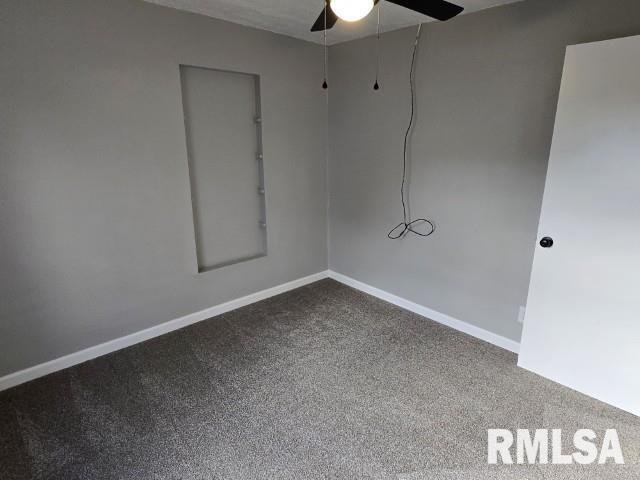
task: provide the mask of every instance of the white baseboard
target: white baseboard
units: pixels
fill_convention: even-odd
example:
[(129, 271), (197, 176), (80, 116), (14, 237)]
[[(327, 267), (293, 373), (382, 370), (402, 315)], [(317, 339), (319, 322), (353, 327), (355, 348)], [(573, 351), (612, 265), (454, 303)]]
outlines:
[(129, 335), (61, 357), (8, 375), (0, 378), (0, 391), (2, 391), (38, 378), (139, 343), (236, 309), (317, 281), (328, 277), (328, 271), (324, 271), (264, 290), (197, 312), (185, 316)]
[(43, 363), (5, 376), (0, 378), (0, 391), (4, 390), (113, 352), (236, 309), (326, 278), (330, 278), (432, 320), (515, 353), (519, 352), (519, 343), (465, 322), (456, 319), (336, 272), (332, 271), (324, 271), (248, 295), (138, 332)]
[(520, 343), (457, 319), (392, 294), (354, 279), (339, 273), (329, 270), (328, 277), (354, 288), (432, 320), (469, 335), (515, 353), (519, 353)]

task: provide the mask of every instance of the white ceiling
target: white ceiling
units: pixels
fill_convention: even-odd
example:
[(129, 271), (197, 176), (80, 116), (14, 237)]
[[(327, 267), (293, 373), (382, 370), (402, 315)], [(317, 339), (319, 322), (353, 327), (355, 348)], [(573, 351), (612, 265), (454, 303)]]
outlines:
[[(325, 0), (145, 0), (153, 3), (205, 15), (310, 41), (320, 43), (324, 42), (322, 32), (309, 32), (310, 28), (322, 10)], [(425, 16), (388, 2), (382, 1), (381, 19), (382, 31), (394, 30), (433, 20)], [(328, 43), (333, 44), (376, 34), (376, 16), (374, 11), (366, 19), (354, 23), (340, 22), (328, 33)], [(504, 4), (513, 3), (522, 0), (449, 0), (465, 7), (464, 14)]]

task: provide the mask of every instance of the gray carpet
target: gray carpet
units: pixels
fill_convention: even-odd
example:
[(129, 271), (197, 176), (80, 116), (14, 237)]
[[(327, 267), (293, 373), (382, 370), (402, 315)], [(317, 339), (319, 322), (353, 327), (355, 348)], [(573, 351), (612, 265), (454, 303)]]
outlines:
[[(400, 479), (640, 479), (640, 419), (588, 398), (517, 368), (516, 356), (329, 280), (325, 280), (0, 393), (0, 479), (13, 479)], [(486, 462), (487, 428), (565, 428), (573, 434), (577, 428), (618, 429), (625, 454), (626, 466), (567, 466), (487, 467)]]

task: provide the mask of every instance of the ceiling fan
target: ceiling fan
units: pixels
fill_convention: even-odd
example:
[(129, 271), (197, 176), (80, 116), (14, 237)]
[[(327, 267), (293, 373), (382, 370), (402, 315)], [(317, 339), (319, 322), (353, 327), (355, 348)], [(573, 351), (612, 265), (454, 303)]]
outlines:
[[(381, 0), (326, 0), (326, 6), (311, 28), (311, 32), (320, 31), (333, 28), (339, 18), (340, 19), (350, 22), (359, 20), (368, 15), (373, 8)], [(446, 21), (460, 14), (465, 8), (448, 2), (444, 0), (386, 0), (390, 2), (431, 17), (441, 21)]]

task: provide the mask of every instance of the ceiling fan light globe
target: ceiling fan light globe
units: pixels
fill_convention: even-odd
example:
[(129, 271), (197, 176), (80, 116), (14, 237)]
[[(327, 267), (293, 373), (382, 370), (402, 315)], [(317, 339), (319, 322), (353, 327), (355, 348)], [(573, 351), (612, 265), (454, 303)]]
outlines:
[(341, 19), (348, 22), (354, 22), (360, 20), (369, 14), (373, 8), (374, 4), (374, 0), (330, 0), (330, 6), (334, 13)]

